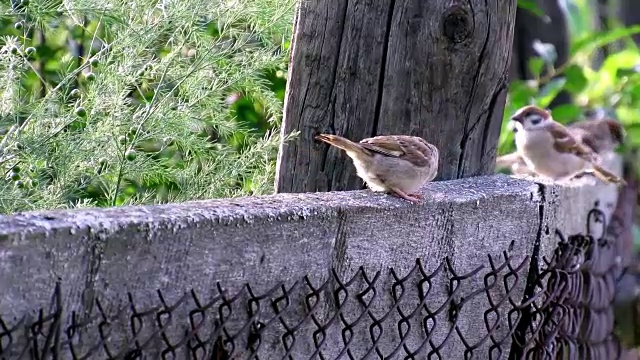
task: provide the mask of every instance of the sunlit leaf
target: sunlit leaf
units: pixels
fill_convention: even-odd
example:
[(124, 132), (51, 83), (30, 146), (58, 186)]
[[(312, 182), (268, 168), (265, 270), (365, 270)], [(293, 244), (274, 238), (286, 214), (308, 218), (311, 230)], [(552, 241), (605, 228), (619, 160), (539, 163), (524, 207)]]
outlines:
[(602, 99), (605, 94), (612, 85), (612, 81), (606, 73), (601, 71), (595, 71), (589, 68), (583, 68), (583, 73), (587, 79), (588, 84), (586, 88), (580, 95), (592, 100), (597, 99)]
[(640, 83), (635, 83), (623, 88), (623, 93), (629, 97), (630, 102), (634, 104), (636, 107), (640, 108)]
[(636, 123), (626, 126), (625, 131), (626, 129), (625, 145), (629, 147), (635, 147), (640, 146), (640, 123)]
[(565, 1), (570, 29), (570, 33), (574, 36), (582, 37), (592, 31), (591, 26), (590, 26), (593, 19), (592, 10), (593, 7), (589, 3), (585, 4), (585, 1)]
[(636, 74), (638, 74), (638, 71), (634, 68), (621, 68), (617, 69), (615, 76), (617, 79), (626, 78), (627, 78)]
[(621, 106), (616, 109), (616, 114), (618, 119), (624, 124), (630, 126), (636, 124), (640, 125), (640, 109), (633, 107)]
[(617, 78), (618, 71), (621, 69), (633, 69), (640, 64), (640, 53), (633, 49), (625, 49), (625, 50), (612, 54), (605, 59), (601, 67), (601, 71), (606, 72), (612, 79)]
[(632, 27), (620, 28), (615, 28), (611, 30), (596, 33), (588, 36), (573, 43), (570, 49), (570, 55), (572, 56), (581, 51), (590, 48), (597, 48), (633, 35), (640, 33), (640, 25), (630, 26)]
[(548, 107), (553, 100), (563, 88), (566, 83), (566, 79), (564, 77), (560, 77), (552, 80), (543, 86), (538, 95), (537, 100), (537, 105), (544, 108)]
[(579, 118), (581, 114), (581, 109), (577, 105), (571, 104), (564, 104), (556, 107), (552, 110), (552, 115), (555, 120), (564, 123), (574, 121)]
[(522, 106), (529, 104), (535, 96), (538, 90), (530, 86), (524, 81), (513, 81), (510, 85), (509, 92), (509, 104), (511, 108), (516, 109)]
[(565, 69), (564, 74), (567, 80), (565, 85), (565, 89), (570, 92), (574, 94), (578, 93), (584, 90), (588, 83), (587, 79), (583, 73), (583, 69), (579, 66), (574, 64)]
[(528, 66), (532, 76), (535, 78), (539, 78), (540, 76), (545, 63), (543, 59), (539, 57), (531, 57), (533, 58), (529, 59)]

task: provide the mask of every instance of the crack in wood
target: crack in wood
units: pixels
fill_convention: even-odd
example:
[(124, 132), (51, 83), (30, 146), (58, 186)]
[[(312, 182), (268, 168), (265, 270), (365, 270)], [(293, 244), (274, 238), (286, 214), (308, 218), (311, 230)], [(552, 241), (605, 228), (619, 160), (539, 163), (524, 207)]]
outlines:
[(391, 0), (390, 3), (385, 32), (381, 62), (378, 85), (377, 97), (375, 106), (374, 119), (371, 136), (376, 136), (378, 133), (378, 126), (380, 118), (380, 114), (384, 92), (384, 81), (386, 69), (389, 43), (395, 6), (395, 0)]

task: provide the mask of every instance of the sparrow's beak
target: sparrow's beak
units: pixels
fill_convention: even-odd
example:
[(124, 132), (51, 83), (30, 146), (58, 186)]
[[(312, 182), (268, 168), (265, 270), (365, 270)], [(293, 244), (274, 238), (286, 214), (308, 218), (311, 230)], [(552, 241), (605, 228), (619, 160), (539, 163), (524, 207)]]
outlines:
[(511, 120), (522, 124), (524, 120), (524, 117), (523, 116), (515, 115), (512, 118), (511, 116)]

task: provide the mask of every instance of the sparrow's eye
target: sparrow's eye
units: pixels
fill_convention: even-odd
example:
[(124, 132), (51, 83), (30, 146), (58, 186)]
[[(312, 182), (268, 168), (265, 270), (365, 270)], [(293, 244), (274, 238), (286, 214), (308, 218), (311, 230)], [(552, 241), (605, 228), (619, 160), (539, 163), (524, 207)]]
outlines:
[(537, 117), (532, 117), (530, 120), (530, 121), (532, 125), (536, 125), (540, 123), (541, 122), (541, 118)]

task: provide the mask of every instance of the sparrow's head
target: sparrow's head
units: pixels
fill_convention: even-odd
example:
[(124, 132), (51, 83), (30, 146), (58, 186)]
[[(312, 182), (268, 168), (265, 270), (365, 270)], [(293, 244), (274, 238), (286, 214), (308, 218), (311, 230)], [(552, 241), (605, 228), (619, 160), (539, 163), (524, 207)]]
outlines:
[(528, 105), (519, 109), (511, 118), (512, 129), (515, 133), (520, 130), (534, 130), (543, 127), (546, 122), (553, 120), (549, 111), (548, 111), (532, 105)]

